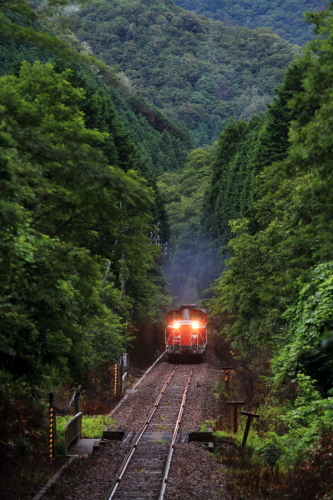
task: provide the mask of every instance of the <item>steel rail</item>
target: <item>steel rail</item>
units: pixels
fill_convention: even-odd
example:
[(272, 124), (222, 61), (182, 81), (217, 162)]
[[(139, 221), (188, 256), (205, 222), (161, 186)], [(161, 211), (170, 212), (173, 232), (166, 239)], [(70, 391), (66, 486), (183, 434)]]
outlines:
[(111, 500), (114, 496), (122, 478), (128, 466), (138, 444), (147, 427), (151, 420), (164, 393), (166, 388), (170, 382), (174, 375), (178, 367), (178, 364), (173, 370), (164, 384), (155, 402), (152, 410), (149, 416), (140, 429), (136, 435), (135, 439), (123, 461), (123, 462), (111, 486), (106, 495), (104, 500)]
[(163, 500), (167, 484), (168, 477), (175, 445), (175, 443), (179, 429), (184, 409), (187, 396), (188, 389), (190, 384), (194, 366), (192, 364), (192, 368), (187, 380), (185, 387), (181, 404), (173, 434), (169, 449), (165, 467), (164, 472), (161, 489), (159, 495), (158, 500)]

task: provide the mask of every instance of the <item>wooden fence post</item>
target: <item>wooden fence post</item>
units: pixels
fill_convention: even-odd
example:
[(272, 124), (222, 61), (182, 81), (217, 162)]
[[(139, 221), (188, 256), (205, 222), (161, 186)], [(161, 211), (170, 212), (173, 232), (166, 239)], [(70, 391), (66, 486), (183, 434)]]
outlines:
[(115, 364), (114, 367), (114, 381), (113, 388), (114, 396), (117, 397), (118, 395), (118, 364)]
[(244, 404), (246, 402), (242, 401), (233, 401), (231, 402), (227, 402), (228, 405), (234, 405), (234, 434), (236, 434), (238, 430), (238, 408), (239, 404), (240, 406)]
[(242, 445), (243, 451), (245, 448), (247, 439), (249, 431), (251, 424), (253, 418), (259, 418), (260, 416), (260, 415), (248, 412), (241, 411), (242, 416), (243, 415), (245, 415), (248, 417), (244, 434)]

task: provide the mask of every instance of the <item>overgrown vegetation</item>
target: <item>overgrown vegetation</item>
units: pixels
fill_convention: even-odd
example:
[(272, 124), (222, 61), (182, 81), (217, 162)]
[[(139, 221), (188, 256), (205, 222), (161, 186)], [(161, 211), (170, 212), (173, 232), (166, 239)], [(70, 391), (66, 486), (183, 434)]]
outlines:
[[(142, 158), (116, 114), (106, 88), (86, 63), (95, 58), (73, 63), (76, 52), (56, 39), (50, 47), (51, 34), (41, 31), (33, 9), (23, 0), (15, 3), (2, 2), (1, 22), (4, 26), (5, 72), (12, 61), (14, 73), (0, 77), (1, 150), (0, 265), (2, 278), (0, 289), (1, 327), (1, 404), (13, 406), (8, 399), (11, 389), (18, 383), (25, 386), (21, 404), (29, 404), (28, 391), (33, 399), (41, 396), (40, 389), (49, 390), (84, 378), (89, 369), (106, 370), (129, 345), (130, 338), (143, 326), (155, 326), (168, 301), (165, 282), (160, 266), (160, 251), (149, 238), (152, 228), (159, 224), (163, 239), (168, 231), (162, 203), (158, 194), (151, 165)], [(40, 48), (44, 61), (33, 62), (39, 53), (22, 42)], [(62, 6), (65, 2), (51, 2), (49, 6)], [(28, 54), (31, 63), (21, 61)]]
[[(219, 383), (218, 392), (221, 404), (220, 411), (225, 418), (210, 423), (217, 428), (224, 428), (214, 433), (215, 443), (215, 459), (222, 461), (229, 466), (228, 475), (228, 490), (234, 499), (254, 498), (260, 500), (266, 498), (280, 499), (285, 498), (295, 499), (328, 498), (332, 491), (330, 473), (332, 461), (330, 453), (332, 449), (332, 417), (333, 403), (332, 398), (318, 401), (319, 395), (309, 377), (299, 374), (289, 388), (272, 386), (266, 381), (264, 399), (260, 389), (256, 386), (245, 404), (247, 411), (260, 412), (260, 419), (254, 419), (247, 441), (246, 448), (241, 448), (245, 429), (246, 417), (239, 415), (238, 432), (233, 435), (233, 410), (225, 403), (231, 399), (242, 400), (247, 392), (242, 385), (239, 376), (241, 372), (241, 365), (236, 361), (235, 371), (232, 375), (231, 384)], [(260, 369), (253, 369), (247, 372), (248, 378), (260, 375)], [(255, 403), (259, 404), (259, 409), (255, 408)]]
[[(332, 229), (331, 160), (332, 136), (328, 124), (332, 117), (331, 95), (333, 7), (331, 3), (326, 11), (309, 16), (315, 26), (316, 39), (308, 43), (303, 55), (290, 70), (274, 102), (264, 118), (258, 134), (259, 163), (245, 198), (249, 211), (239, 206), (233, 211), (237, 218), (224, 217), (223, 200), (234, 200), (235, 194), (225, 197), (225, 187), (230, 175), (232, 180), (253, 175), (251, 171), (252, 147), (241, 158), (245, 169), (237, 168), (237, 152), (243, 148), (245, 124), (239, 123), (230, 125), (221, 136), (221, 160), (219, 173), (224, 190), (216, 188), (217, 180), (213, 178), (207, 200), (216, 224), (210, 228), (220, 242), (224, 236), (229, 256), (226, 270), (215, 284), (211, 310), (222, 331), (230, 341), (240, 360), (246, 361), (249, 370), (264, 387), (260, 394), (254, 389), (253, 407), (262, 415), (256, 429), (264, 445), (256, 459), (270, 466), (269, 480), (265, 486), (264, 469), (253, 460), (236, 477), (234, 494), (239, 498), (286, 498), (330, 498), (332, 488), (326, 473), (332, 462), (329, 454), (332, 446), (332, 322)], [(273, 117), (289, 135), (280, 134), (288, 139), (281, 143), (280, 156), (274, 157), (274, 136), (263, 146), (262, 140)], [(295, 480), (304, 477), (305, 469), (316, 476), (311, 484), (306, 479), (303, 488), (295, 488)], [(289, 89), (289, 101), (283, 98), (292, 74), (295, 82)], [(280, 470), (273, 470), (273, 456)], [(245, 133), (245, 139), (251, 138), (252, 130)], [(265, 444), (269, 432), (276, 432)], [(265, 371), (260, 366), (265, 359)]]
[[(132, 92), (129, 81), (119, 67), (107, 66), (95, 57), (91, 49), (87, 43), (81, 43), (78, 39), (69, 29), (62, 17), (60, 22), (54, 17), (36, 16), (36, 12), (29, 8), (29, 16), (25, 15), (18, 2), (16, 10), (13, 4), (12, 9), (6, 11), (6, 16), (1, 17), (2, 21), (12, 26), (12, 30), (21, 35), (9, 34), (0, 40), (0, 44), (2, 55), (2, 63), (0, 69), (0, 75), (5, 75), (16, 71), (22, 61), (33, 63), (38, 60), (44, 63), (51, 62), (54, 66), (67, 60), (67, 66), (75, 70), (77, 83), (89, 89), (88, 95), (98, 90), (105, 95), (104, 99), (111, 99), (113, 108), (116, 112), (115, 121), (123, 123), (131, 141), (135, 144), (138, 151), (147, 168), (154, 174), (159, 174), (166, 170), (178, 170), (182, 168), (188, 151), (191, 147), (189, 133), (185, 127), (179, 123), (166, 117), (162, 112), (153, 106), (147, 104), (141, 96)], [(56, 40), (59, 45), (58, 51), (56, 42), (52, 44), (49, 40)]]
[[(50, 32), (50, 18), (67, 2), (30, 3), (20, 0), (16, 2), (1, 2), (0, 22), (3, 29), (4, 64), (0, 81), (0, 191), (0, 243), (1, 375), (0, 409), (1, 429), (1, 455), (10, 457), (8, 465), (1, 463), (1, 474), (8, 474), (8, 498), (12, 498), (17, 488), (12, 482), (15, 472), (21, 477), (31, 475), (31, 462), (41, 463), (47, 448), (45, 392), (63, 389), (78, 380), (90, 387), (92, 369), (110, 384), (109, 368), (143, 328), (157, 333), (155, 344), (159, 348), (160, 319), (169, 300), (160, 264), (160, 248), (152, 243), (150, 233), (158, 226), (162, 242), (168, 236), (168, 228), (164, 208), (154, 178), (158, 159), (163, 156), (158, 145), (163, 132), (151, 127), (145, 118), (136, 118), (117, 91), (100, 78), (113, 77), (114, 73), (90, 54), (78, 55), (76, 49), (57, 39)], [(145, 145), (138, 150), (114, 109), (114, 100), (130, 122), (133, 117), (132, 131), (136, 129), (136, 141), (147, 132)], [(175, 146), (179, 154), (179, 168), (186, 153), (180, 139), (165, 133), (163, 139), (171, 155)], [(27, 454), (27, 462), (21, 472), (12, 466), (20, 452)], [(44, 478), (27, 480), (28, 488), (39, 488)], [(30, 407), (37, 408), (40, 418), (38, 422), (28, 416)], [(47, 17), (38, 17), (34, 8), (46, 8)], [(9, 419), (17, 413), (21, 425), (12, 425)], [(154, 160), (145, 154), (156, 144)], [(105, 406), (111, 406), (108, 395)], [(96, 401), (90, 407), (103, 405)]]
[[(229, 250), (232, 255), (228, 262), (228, 270), (216, 283), (216, 298), (212, 303), (214, 312), (222, 323), (224, 317), (234, 318), (228, 329), (228, 336), (244, 348), (248, 345), (266, 345), (273, 353), (279, 351), (294, 340), (299, 343), (301, 335), (310, 350), (318, 346), (318, 342), (331, 330), (330, 322), (331, 224), (330, 164), (326, 157), (331, 138), (325, 127), (330, 115), (330, 105), (326, 97), (330, 92), (330, 79), (317, 77), (322, 67), (330, 74), (331, 63), (329, 54), (332, 41), (329, 32), (332, 15), (332, 7), (324, 13), (314, 15), (313, 19), (317, 25), (316, 32), (324, 37), (309, 43), (303, 57), (299, 59), (296, 65), (304, 75), (302, 90), (296, 92), (288, 105), (295, 116), (290, 131), (290, 147), (282, 155), (285, 159), (263, 169), (252, 185), (255, 196), (251, 214), (239, 211), (238, 215), (243, 218), (228, 222), (235, 236), (229, 243)], [(294, 361), (304, 354), (304, 343), (295, 354)], [(226, 230), (226, 224), (219, 224), (218, 229), (223, 234)], [(219, 207), (216, 201), (212, 208), (217, 211)], [(313, 373), (314, 378), (320, 375)]]
[[(109, 415), (99, 415), (91, 416), (83, 415), (82, 420), (82, 438), (93, 439), (101, 439), (104, 427), (111, 427), (115, 423)], [(65, 428), (67, 423), (71, 420), (72, 416), (69, 415), (64, 417), (56, 416), (56, 434), (57, 438), (56, 445), (56, 449), (58, 454), (63, 455), (65, 451)]]

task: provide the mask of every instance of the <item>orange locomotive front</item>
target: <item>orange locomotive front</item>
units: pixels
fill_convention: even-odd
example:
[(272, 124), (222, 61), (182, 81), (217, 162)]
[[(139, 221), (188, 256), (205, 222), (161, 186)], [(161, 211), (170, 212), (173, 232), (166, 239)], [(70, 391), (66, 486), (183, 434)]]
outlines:
[(171, 310), (167, 315), (166, 336), (166, 350), (169, 359), (176, 357), (193, 356), (203, 358), (207, 342), (207, 318), (204, 310), (198, 308), (195, 304), (190, 305), (182, 305), (176, 309)]

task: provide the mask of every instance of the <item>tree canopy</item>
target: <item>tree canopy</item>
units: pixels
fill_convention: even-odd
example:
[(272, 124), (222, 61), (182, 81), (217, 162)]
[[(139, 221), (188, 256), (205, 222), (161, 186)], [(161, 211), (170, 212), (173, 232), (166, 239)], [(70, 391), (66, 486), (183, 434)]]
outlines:
[[(85, 92), (69, 83), (74, 73), (69, 69), (57, 73), (51, 64), (23, 63), (18, 74), (0, 78), (1, 148), (1, 189), (3, 196), (0, 207), (1, 225), (1, 336), (1, 367), (14, 376), (24, 376), (39, 382), (61, 369), (65, 373), (78, 373), (96, 357), (101, 358), (99, 351), (102, 342), (109, 360), (115, 357), (128, 341), (122, 321), (130, 316), (131, 310), (149, 311), (153, 297), (157, 297), (163, 284), (155, 269), (158, 250), (149, 244), (149, 229), (154, 219), (146, 213), (154, 201), (152, 189), (146, 187), (146, 181), (132, 169), (126, 173), (119, 167), (109, 165), (107, 157), (113, 149), (114, 161), (121, 156), (122, 148), (116, 143), (117, 135), (86, 127), (87, 118), (77, 105), (86, 99)], [(102, 283), (107, 261), (114, 256), (114, 262), (104, 288)], [(148, 293), (151, 301), (145, 303)], [(112, 112), (107, 116), (112, 120)]]
[(292, 0), (278, 0), (273, 3), (268, 0), (256, 0), (249, 2), (246, 0), (213, 0), (208, 1), (204, 0), (176, 0), (176, 4), (183, 8), (233, 26), (245, 26), (251, 29), (262, 27), (268, 28), (275, 32), (282, 38), (294, 44), (303, 45), (313, 37), (311, 28), (306, 22), (304, 18), (304, 13), (311, 10), (324, 10), (328, 2), (320, 0), (299, 0), (296, 2)]
[(332, 385), (331, 375), (327, 380), (332, 361), (332, 352), (322, 353), (319, 342), (332, 327), (330, 315), (331, 303), (332, 223), (331, 155), (332, 136), (329, 124), (332, 117), (331, 95), (332, 91), (332, 31), (333, 7), (331, 3), (327, 11), (310, 15), (315, 27), (316, 39), (308, 43), (303, 56), (297, 62), (302, 85), (294, 87), (294, 95), (285, 108), (293, 119), (289, 127), (289, 147), (279, 159), (261, 170), (255, 181), (257, 196), (254, 208), (254, 216), (258, 226), (250, 231), (247, 219), (229, 220), (234, 236), (228, 244), (231, 257), (228, 261), (228, 269), (217, 281), (215, 287), (216, 296), (212, 303), (213, 310), (230, 336), (237, 344), (245, 346), (266, 346), (275, 355), (283, 350), (275, 369), (290, 377), (300, 370), (318, 380), (324, 391)]
[(99, 2), (73, 13), (72, 29), (80, 40), (89, 44), (94, 52), (101, 60), (110, 65), (120, 65), (132, 88), (139, 91), (150, 102), (165, 112), (170, 118), (179, 120), (190, 129), (193, 142), (197, 146), (211, 144), (218, 136), (230, 118), (248, 118), (254, 114), (263, 114), (276, 86), (281, 83), (285, 70), (299, 50), (264, 27), (253, 30), (243, 27), (232, 27), (186, 11), (167, 1), (159, 2), (152, 0), (143, 3), (132, 0), (113, 0), (109, 2)]

